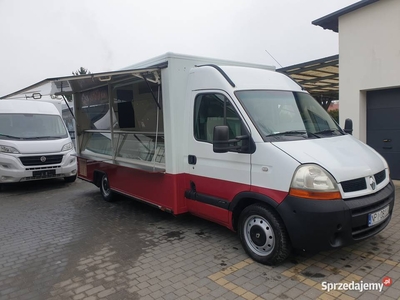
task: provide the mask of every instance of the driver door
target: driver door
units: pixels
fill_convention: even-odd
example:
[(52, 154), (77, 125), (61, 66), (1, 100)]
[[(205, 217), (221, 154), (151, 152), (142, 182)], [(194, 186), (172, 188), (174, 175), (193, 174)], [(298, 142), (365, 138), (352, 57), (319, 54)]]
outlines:
[(240, 153), (234, 150), (223, 153), (213, 153), (213, 135), (214, 127), (220, 125), (227, 125), (229, 129), (229, 140), (244, 134), (249, 135), (249, 130), (245, 126), (237, 109), (228, 95), (221, 91), (202, 91), (192, 93), (192, 113), (191, 123), (194, 129), (190, 131), (188, 150), (187, 171), (186, 194), (188, 209), (191, 213), (224, 225), (229, 224), (229, 214), (228, 207), (234, 196), (241, 192), (250, 190), (250, 153)]

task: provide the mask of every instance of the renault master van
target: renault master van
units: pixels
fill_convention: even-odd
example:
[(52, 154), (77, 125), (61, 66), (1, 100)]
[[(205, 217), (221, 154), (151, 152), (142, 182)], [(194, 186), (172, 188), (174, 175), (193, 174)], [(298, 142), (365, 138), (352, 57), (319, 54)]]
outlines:
[(175, 215), (189, 213), (220, 224), (238, 232), (244, 249), (256, 261), (266, 264), (276, 264), (286, 260), (292, 248), (308, 251), (335, 249), (372, 237), (384, 229), (390, 222), (394, 204), (394, 188), (387, 163), (378, 153), (343, 130), (316, 101), (294, 81), (266, 66), (168, 53), (120, 71), (46, 79), (33, 87), (52, 83), (57, 94), (73, 94), (76, 122), (78, 177), (98, 186), (104, 199), (111, 202), (116, 193), (126, 195)]
[(75, 181), (77, 173), (77, 163), (74, 148), (67, 130), (58, 110), (53, 104), (41, 101), (29, 100), (0, 100), (0, 184), (54, 178), (63, 178), (67, 182), (71, 182)]

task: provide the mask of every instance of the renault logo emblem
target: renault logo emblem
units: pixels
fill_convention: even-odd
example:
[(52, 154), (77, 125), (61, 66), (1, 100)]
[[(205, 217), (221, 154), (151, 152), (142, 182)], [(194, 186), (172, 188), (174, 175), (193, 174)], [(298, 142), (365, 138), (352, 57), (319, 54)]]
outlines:
[(46, 161), (46, 157), (45, 156), (41, 156), (43, 157), (40, 157), (40, 161), (44, 163)]
[(374, 189), (375, 191), (376, 185), (375, 178), (372, 176), (370, 176), (369, 179), (369, 183), (373, 191)]

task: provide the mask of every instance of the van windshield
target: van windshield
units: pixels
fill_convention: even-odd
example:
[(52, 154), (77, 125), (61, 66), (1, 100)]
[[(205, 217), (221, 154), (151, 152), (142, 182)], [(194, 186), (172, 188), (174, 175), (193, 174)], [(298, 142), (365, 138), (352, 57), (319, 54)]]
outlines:
[(64, 124), (60, 116), (56, 115), (32, 114), (0, 114), (0, 139), (23, 140), (53, 139), (67, 138), (68, 135)]
[(310, 138), (322, 138), (343, 135), (344, 133), (338, 125), (316, 100), (307, 93), (302, 92), (278, 91), (253, 90), (251, 91), (236, 91), (236, 95), (265, 141), (288, 140)]

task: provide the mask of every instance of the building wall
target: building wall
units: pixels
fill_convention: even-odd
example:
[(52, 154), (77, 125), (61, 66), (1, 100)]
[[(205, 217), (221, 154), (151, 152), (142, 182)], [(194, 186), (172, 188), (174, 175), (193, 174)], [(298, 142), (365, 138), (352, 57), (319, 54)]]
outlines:
[(346, 118), (353, 119), (354, 136), (366, 143), (366, 90), (372, 90), (396, 87), (400, 87), (400, 0), (381, 0), (350, 13), (344, 15), (339, 18), (339, 64), (340, 70), (339, 83), (340, 89), (339, 93), (340, 105), (340, 123), (343, 127)]

